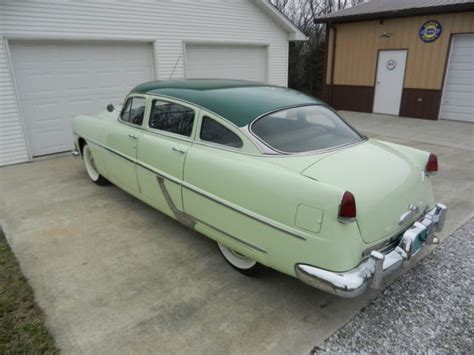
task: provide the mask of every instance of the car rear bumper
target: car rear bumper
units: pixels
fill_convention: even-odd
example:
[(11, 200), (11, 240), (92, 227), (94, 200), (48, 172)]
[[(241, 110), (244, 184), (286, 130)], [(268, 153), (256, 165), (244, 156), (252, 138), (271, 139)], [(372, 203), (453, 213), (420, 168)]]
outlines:
[(301, 281), (314, 287), (339, 296), (349, 298), (359, 296), (369, 288), (381, 289), (385, 278), (400, 268), (409, 266), (413, 261), (413, 257), (419, 253), (425, 246), (431, 244), (435, 241), (434, 233), (439, 232), (443, 229), (448, 207), (439, 203), (411, 226), (403, 235), (398, 245), (391, 251), (385, 254), (378, 251), (372, 251), (369, 257), (355, 268), (346, 272), (334, 272), (303, 264), (296, 264), (295, 269), (296, 275)]

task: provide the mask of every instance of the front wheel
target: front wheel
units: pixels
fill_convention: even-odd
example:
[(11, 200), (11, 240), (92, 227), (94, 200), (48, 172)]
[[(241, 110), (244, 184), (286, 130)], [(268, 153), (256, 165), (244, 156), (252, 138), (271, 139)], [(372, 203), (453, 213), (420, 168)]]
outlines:
[(82, 153), (83, 153), (83, 158), (86, 170), (89, 177), (94, 183), (100, 186), (103, 186), (109, 184), (109, 181), (106, 179), (101, 175), (99, 173), (96, 166), (92, 152), (88, 145), (84, 145)]
[(217, 243), (220, 251), (226, 261), (235, 269), (245, 275), (249, 276), (253, 276), (259, 272), (262, 268), (262, 266), (254, 260), (251, 259), (238, 252), (231, 249), (219, 243)]

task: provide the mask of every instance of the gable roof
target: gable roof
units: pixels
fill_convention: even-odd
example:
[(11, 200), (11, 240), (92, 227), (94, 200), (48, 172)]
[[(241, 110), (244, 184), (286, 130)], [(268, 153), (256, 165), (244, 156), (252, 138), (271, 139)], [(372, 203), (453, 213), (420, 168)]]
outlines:
[(469, 10), (474, 10), (474, 0), (373, 0), (329, 14), (320, 17), (314, 20), (317, 23), (332, 22), (332, 23), (357, 21), (411, 16), (422, 15), (437, 14), (445, 12), (453, 12)]
[(274, 19), (278, 23), (284, 27), (289, 34), (289, 41), (305, 41), (309, 39), (292, 21), (271, 3), (270, 0), (251, 0), (268, 15)]
[(323, 103), (300, 92), (283, 87), (273, 86), (264, 83), (238, 80), (200, 79), (190, 79), (186, 80), (171, 80), (150, 82), (139, 85), (133, 89), (131, 93), (158, 95), (179, 99), (193, 104), (215, 113), (239, 127), (244, 127), (260, 116), (269, 112), (293, 106), (302, 105), (321, 104)]

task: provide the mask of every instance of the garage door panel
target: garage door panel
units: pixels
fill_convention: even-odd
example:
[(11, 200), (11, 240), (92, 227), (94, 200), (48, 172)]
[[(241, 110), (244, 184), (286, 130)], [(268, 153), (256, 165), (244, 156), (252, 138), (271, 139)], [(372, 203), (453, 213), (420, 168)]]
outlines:
[(449, 74), (446, 80), (446, 83), (451, 84), (461, 84), (466, 83), (468, 86), (474, 78), (474, 70), (471, 70), (471, 68), (472, 64), (466, 64), (468, 63), (465, 64), (466, 68), (464, 69), (459, 69), (453, 68), (450, 64), (450, 69)]
[(455, 105), (447, 105), (450, 113), (457, 114), (471, 114), (472, 109), (468, 106), (464, 106), (453, 104)]
[(447, 112), (444, 118), (445, 119), (461, 121), (470, 122), (474, 122), (474, 121), (472, 118), (472, 114), (470, 113), (463, 113)]
[(72, 141), (71, 122), (73, 117), (79, 114), (92, 114), (105, 110), (106, 103), (122, 101), (124, 96), (136, 85), (145, 81), (153, 80), (153, 53), (151, 44), (139, 43), (82, 42), (18, 41), (10, 43), (13, 67), (28, 136), (33, 156), (55, 153), (72, 149)]
[[(467, 59), (463, 61), (450, 62), (450, 69), (453, 71), (469, 71), (471, 68), (471, 64), (469, 60)], [(471, 59), (470, 57), (469, 59)]]
[(440, 112), (440, 118), (465, 121), (474, 122), (474, 34), (466, 35), (453, 35), (450, 51), (450, 56), (446, 73), (444, 89)]
[(462, 48), (474, 48), (474, 43), (472, 42), (472, 38), (471, 38), (468, 36), (462, 35), (460, 35), (456, 37), (457, 45), (455, 49)]
[(473, 94), (472, 92), (468, 93), (456, 92), (447, 92), (449, 93), (445, 93), (444, 102), (446, 107), (444, 108), (451, 108), (454, 106), (468, 107), (472, 108), (472, 104), (469, 101), (473, 98)]
[(463, 93), (474, 93), (474, 87), (469, 85), (461, 85), (457, 84), (451, 85), (453, 84), (447, 84), (445, 87), (445, 95), (447, 94), (460, 92)]
[(229, 79), (237, 79), (259, 81), (266, 82), (266, 46), (245, 46), (218, 44), (186, 44), (186, 60), (185, 64), (186, 70), (186, 78), (206, 78)]
[(473, 49), (472, 47), (458, 47), (459, 45), (459, 42), (457, 42), (456, 45), (457, 47), (452, 50), (451, 55), (452, 59), (455, 61), (462, 60), (466, 60), (470, 55)]

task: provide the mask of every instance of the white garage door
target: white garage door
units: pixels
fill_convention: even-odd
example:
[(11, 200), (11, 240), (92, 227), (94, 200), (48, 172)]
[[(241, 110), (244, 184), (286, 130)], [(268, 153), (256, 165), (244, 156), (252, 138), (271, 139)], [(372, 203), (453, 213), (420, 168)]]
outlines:
[(465, 35), (453, 35), (448, 66), (446, 74), (444, 91), (440, 113), (440, 118), (447, 119), (474, 122), (474, 34), (469, 34)]
[(246, 46), (205, 44), (186, 44), (186, 58), (185, 62), (186, 78), (207, 78), (230, 79), (239, 79), (266, 82), (266, 76), (267, 64), (266, 50), (266, 46)]
[(93, 114), (104, 110), (108, 103), (120, 103), (134, 85), (154, 79), (152, 48), (151, 44), (137, 43), (138, 44), (124, 43), (82, 42), (75, 43), (61, 42), (16, 41), (10, 43), (10, 48), (14, 72), (32, 155), (37, 156), (72, 150), (71, 118), (79, 114)]

